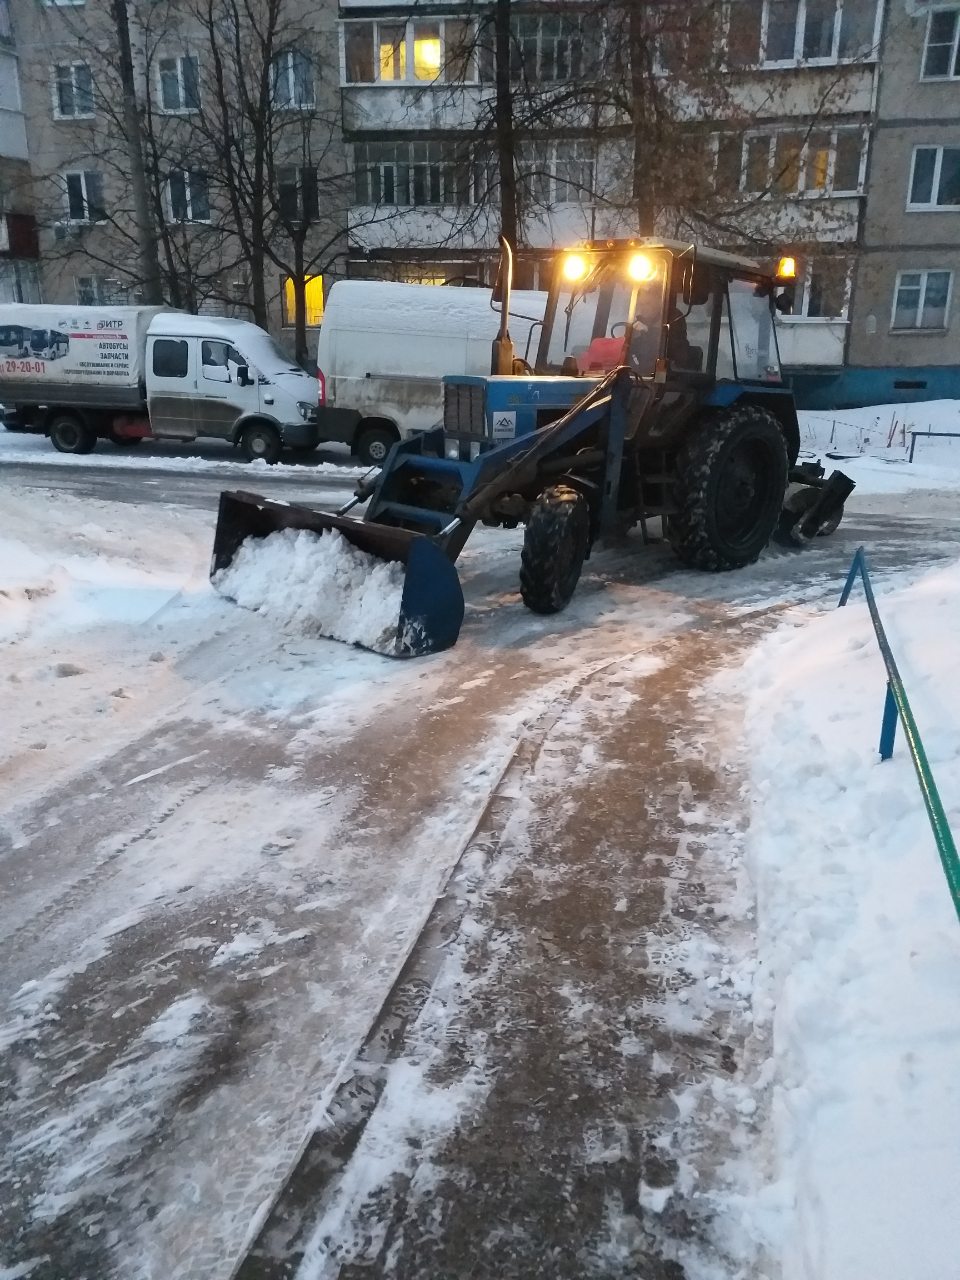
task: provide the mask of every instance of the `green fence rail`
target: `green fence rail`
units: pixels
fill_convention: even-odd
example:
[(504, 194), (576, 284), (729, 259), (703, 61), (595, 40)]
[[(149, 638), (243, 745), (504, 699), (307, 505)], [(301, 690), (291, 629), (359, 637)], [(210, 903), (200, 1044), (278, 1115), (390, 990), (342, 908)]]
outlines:
[(886, 760), (892, 757), (897, 719), (901, 722), (909, 749), (956, 913), (960, 920), (960, 859), (907, 695), (881, 620), (870, 580), (865, 551), (861, 545), (856, 552), (839, 601), (839, 608), (846, 605), (857, 576), (861, 578), (875, 633), (888, 676), (879, 747), (881, 759)]

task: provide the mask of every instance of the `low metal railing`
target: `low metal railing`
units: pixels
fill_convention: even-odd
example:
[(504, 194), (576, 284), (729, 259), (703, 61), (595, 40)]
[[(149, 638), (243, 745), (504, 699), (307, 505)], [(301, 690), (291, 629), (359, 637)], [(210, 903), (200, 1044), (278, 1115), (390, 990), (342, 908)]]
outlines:
[(917, 438), (960, 438), (960, 432), (933, 432), (928, 430), (924, 431), (915, 431), (911, 430), (909, 433), (911, 438), (911, 442), (908, 461), (913, 464)]
[(882, 720), (879, 750), (882, 761), (892, 757), (897, 720), (901, 721), (942, 865), (948, 884), (956, 913), (960, 919), (960, 859), (897, 664), (892, 652), (880, 617), (868, 571), (865, 550), (861, 545), (856, 552), (840, 598), (838, 608), (846, 605), (856, 578), (860, 576), (877, 640), (887, 673), (887, 686)]

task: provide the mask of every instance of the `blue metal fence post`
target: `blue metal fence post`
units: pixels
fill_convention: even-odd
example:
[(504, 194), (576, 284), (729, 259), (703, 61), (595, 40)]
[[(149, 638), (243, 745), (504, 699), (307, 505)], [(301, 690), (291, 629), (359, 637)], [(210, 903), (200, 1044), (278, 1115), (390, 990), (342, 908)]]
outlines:
[(837, 607), (842, 607), (846, 605), (857, 575), (861, 570), (861, 566), (864, 555), (864, 549), (862, 545), (857, 550), (854, 557)]
[(883, 762), (892, 758), (898, 714), (895, 696), (890, 682), (888, 680), (884, 707), (879, 748), (880, 757)]

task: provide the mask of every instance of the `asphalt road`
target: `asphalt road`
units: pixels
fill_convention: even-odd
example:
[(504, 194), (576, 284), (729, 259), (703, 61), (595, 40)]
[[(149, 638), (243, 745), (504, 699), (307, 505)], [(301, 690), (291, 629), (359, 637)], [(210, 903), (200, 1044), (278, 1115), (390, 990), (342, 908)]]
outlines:
[[(24, 458), (17, 448), (25, 438), (17, 434), (12, 441), (0, 431), (0, 492), (5, 485), (65, 492), (77, 497), (119, 502), (176, 504), (203, 509), (215, 509), (219, 493), (224, 489), (246, 488), (288, 501), (311, 503), (319, 500), (319, 493), (344, 493), (344, 502), (356, 484), (354, 460), (342, 449), (319, 450), (307, 460), (281, 466), (276, 474), (264, 475), (261, 468), (251, 469), (248, 481), (237, 451), (219, 442), (194, 442), (184, 445), (143, 446), (136, 454), (144, 466), (131, 466), (131, 453), (104, 444), (92, 455), (77, 460), (74, 467), (54, 453), (55, 461), (45, 462), (40, 451)], [(239, 464), (228, 469), (197, 469), (195, 459), (207, 462)], [(316, 470), (323, 462), (344, 466), (344, 474)], [(1, 451), (4, 441), (15, 446), (8, 455)], [(175, 465), (182, 459), (182, 471)]]

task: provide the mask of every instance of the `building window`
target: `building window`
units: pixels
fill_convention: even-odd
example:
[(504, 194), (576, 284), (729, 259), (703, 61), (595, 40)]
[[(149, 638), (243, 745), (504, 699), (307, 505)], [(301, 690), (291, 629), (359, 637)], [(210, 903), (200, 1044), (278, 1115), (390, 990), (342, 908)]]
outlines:
[(815, 319), (841, 319), (846, 318), (850, 283), (850, 265), (848, 260), (843, 258), (822, 258), (803, 262), (797, 281), (792, 317)]
[(280, 217), (289, 223), (308, 223), (316, 221), (319, 215), (318, 172), (315, 167), (285, 167), (277, 170), (278, 200), (278, 208)]
[(94, 104), (92, 78), (89, 66), (85, 63), (57, 64), (54, 73), (54, 116), (59, 119), (89, 118), (94, 116)]
[(273, 60), (273, 92), (275, 105), (282, 109), (299, 109), (312, 108), (315, 104), (314, 75), (313, 63), (309, 55), (300, 50), (293, 49), (283, 52)]
[(728, 66), (737, 67), (791, 63), (824, 63), (853, 60), (869, 56), (875, 45), (876, 5), (874, 0), (730, 0), (726, 44)]
[(356, 144), (355, 196), (357, 205), (428, 206), (460, 206), (472, 203), (471, 169), (467, 153), (461, 144), (439, 141), (420, 142), (388, 142)]
[(933, 10), (929, 16), (923, 62), (922, 79), (956, 78), (960, 76), (960, 10), (955, 9)]
[(75, 279), (77, 305), (87, 306), (125, 305), (128, 299), (128, 288), (120, 280), (101, 276), (80, 276)]
[(164, 112), (183, 112), (200, 110), (199, 73), (198, 58), (193, 55), (183, 55), (178, 57), (160, 58), (158, 67), (161, 105)]
[(425, 84), (434, 83), (462, 83), (476, 80), (475, 24), (459, 17), (429, 20), (344, 22), (344, 84), (399, 83)]
[[(567, 81), (580, 77), (584, 67), (584, 54), (588, 41), (587, 20), (583, 15), (521, 15), (513, 18), (511, 25), (511, 77), (514, 81), (541, 84)], [(493, 79), (492, 49), (485, 67), (484, 79)]]
[(587, 204), (591, 201), (595, 189), (594, 168), (594, 146), (588, 139), (567, 139), (554, 142), (551, 168), (554, 180), (553, 201), (557, 203)]
[(913, 155), (907, 209), (911, 211), (941, 209), (960, 210), (960, 148), (938, 147), (915, 147)]
[(93, 223), (105, 221), (106, 217), (103, 201), (102, 179), (100, 173), (95, 171), (68, 172), (63, 177), (66, 197), (68, 221), (75, 223)]
[[(304, 286), (306, 318), (305, 322), (307, 327), (318, 327), (322, 321), (324, 305), (322, 275), (305, 277)], [(286, 329), (295, 327), (296, 314), (294, 280), (288, 276), (282, 280), (282, 324)]]
[(0, 42), (13, 44), (13, 34), (9, 0), (0, 0)]
[(177, 169), (171, 171), (168, 178), (169, 209), (171, 220), (175, 222), (198, 222), (205, 223), (210, 221), (209, 186), (206, 171), (196, 170)]
[(773, 193), (778, 195), (831, 196), (857, 194), (861, 188), (861, 174), (864, 150), (864, 135), (861, 129), (827, 129), (810, 131), (785, 131), (748, 135), (741, 141), (721, 136), (717, 140), (717, 184), (719, 190), (753, 193)]
[(895, 330), (944, 330), (947, 326), (947, 319), (952, 288), (952, 272), (939, 270), (903, 271), (898, 273), (895, 292), (893, 314), (891, 327)]

